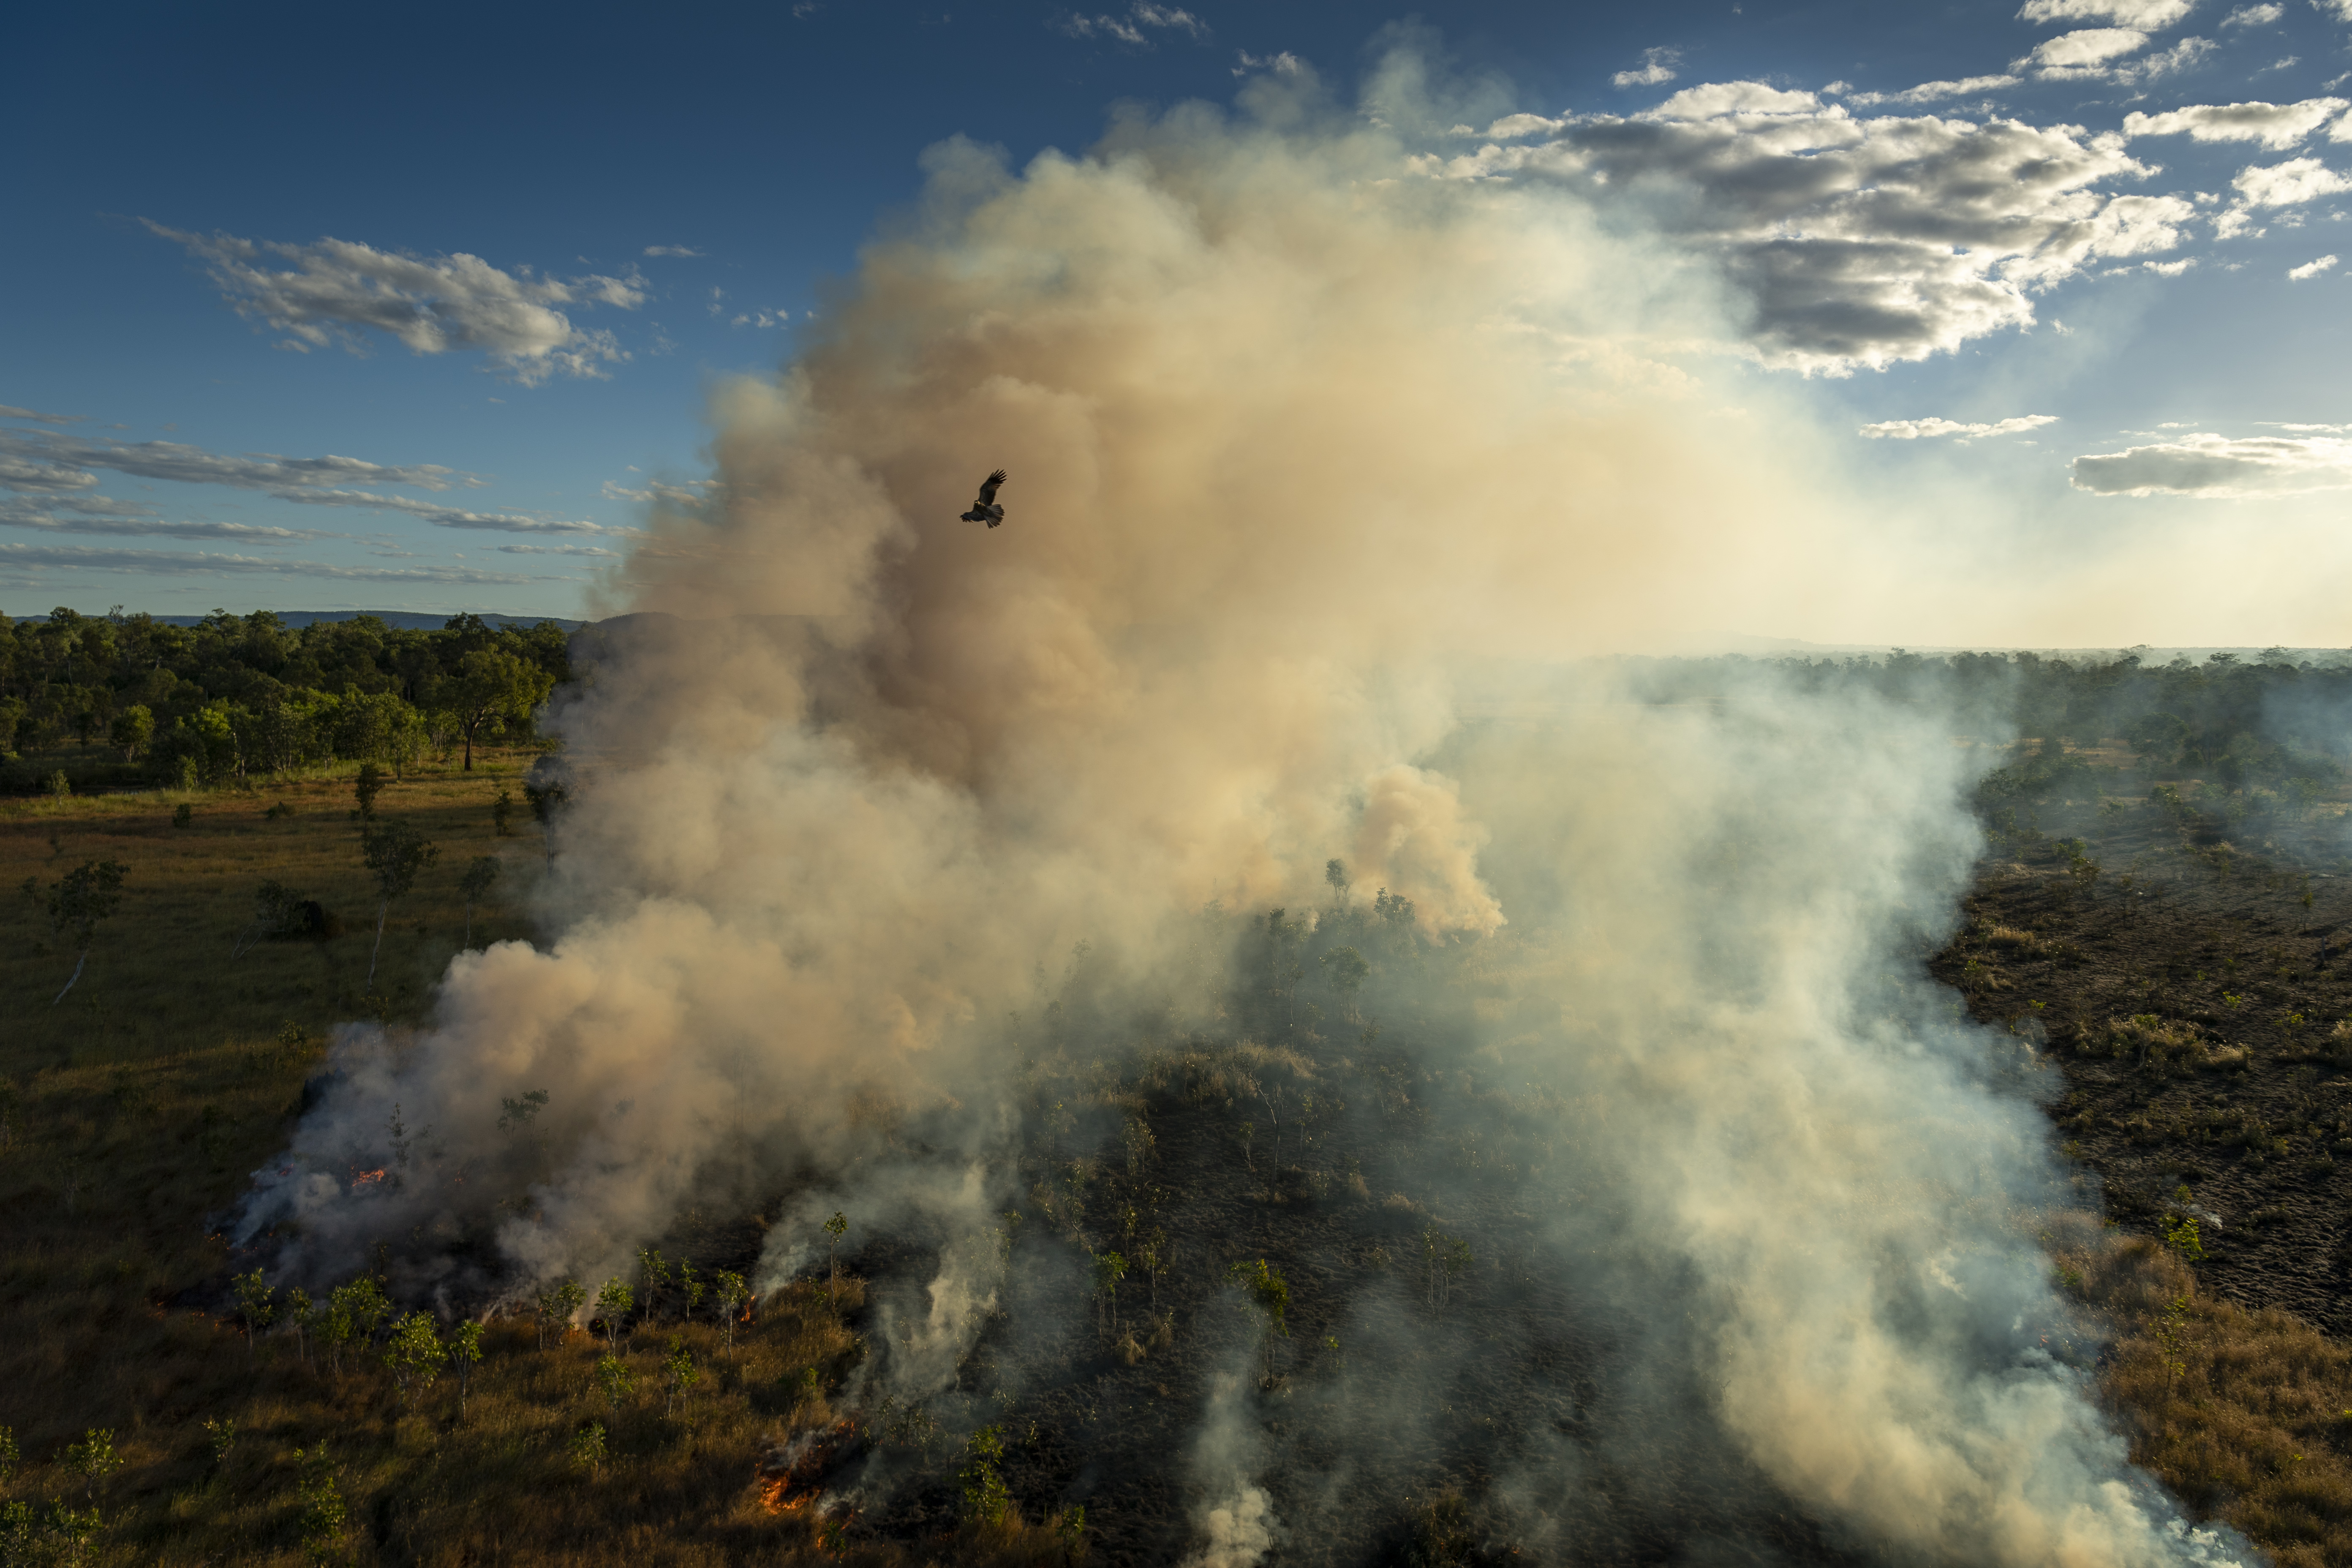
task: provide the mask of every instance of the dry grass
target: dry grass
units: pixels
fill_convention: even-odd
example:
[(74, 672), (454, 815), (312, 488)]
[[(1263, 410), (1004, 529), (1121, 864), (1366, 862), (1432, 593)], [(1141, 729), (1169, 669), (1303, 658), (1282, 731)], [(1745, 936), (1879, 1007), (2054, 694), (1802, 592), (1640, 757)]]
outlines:
[[(599, 1352), (583, 1334), (541, 1352), (527, 1324), (493, 1321), (461, 1416), (452, 1373), (405, 1412), (373, 1356), (348, 1354), (339, 1381), (279, 1334), (255, 1346), (208, 1311), (229, 1267), (218, 1225), (255, 1167), (282, 1146), (328, 1026), (370, 1010), (415, 1018), (462, 937), (458, 879), (475, 855), (501, 856), (500, 883), (475, 915), (475, 943), (529, 935), (526, 900), (544, 859), (518, 785), (527, 756), (478, 756), (475, 774), (427, 770), (386, 790), (378, 815), (412, 820), (442, 852), (388, 926), (373, 1002), (364, 984), (375, 908), (359, 852), (349, 777), (318, 776), (240, 795), (140, 795), (0, 802), (0, 883), (11, 890), (0, 924), (0, 1416), (25, 1456), (0, 1500), (82, 1502), (86, 1484), (65, 1465), (65, 1448), (91, 1427), (110, 1429), (123, 1467), (95, 1489), (106, 1523), (88, 1563), (288, 1564), (306, 1561), (300, 1453), (325, 1443), (349, 1516), (329, 1555), (349, 1563), (701, 1564), (808, 1560), (904, 1563), (909, 1554), (877, 1545), (824, 1554), (810, 1521), (768, 1513), (753, 1479), (759, 1454), (800, 1426), (832, 1418), (825, 1402), (856, 1352), (845, 1321), (814, 1286), (769, 1300), (728, 1358), (712, 1326), (682, 1331), (705, 1376), (677, 1417), (664, 1415), (658, 1364), (669, 1327), (623, 1342), (639, 1393), (622, 1412), (607, 1410), (590, 1376)], [(15, 887), (29, 876), (44, 886), (81, 862), (110, 858), (129, 867), (121, 910), (100, 927), (84, 975), (61, 1005), (49, 1003), (74, 964)], [(321, 900), (346, 928), (330, 941), (265, 942), (230, 961), (265, 879)], [(940, 1544), (959, 1561), (1066, 1562), (1070, 1552), (1049, 1531), (1015, 1526)], [(608, 1425), (611, 1459), (593, 1477), (572, 1462), (572, 1434), (591, 1418)], [(516, 795), (515, 837), (495, 837), (490, 805), (502, 784)], [(206, 1422), (234, 1421), (238, 1434), (224, 1462), (215, 1462)], [(184, 799), (194, 822), (171, 823)]]
[(2060, 1252), (2059, 1262), (2082, 1297), (2109, 1319), (2116, 1334), (2101, 1388), (2132, 1442), (2132, 1458), (2161, 1478), (2201, 1519), (2220, 1519), (2243, 1532), (2284, 1568), (2352, 1568), (2352, 1351), (2283, 1310), (2252, 1311), (2201, 1293), (2190, 1268), (2155, 1241), (2103, 1241)]

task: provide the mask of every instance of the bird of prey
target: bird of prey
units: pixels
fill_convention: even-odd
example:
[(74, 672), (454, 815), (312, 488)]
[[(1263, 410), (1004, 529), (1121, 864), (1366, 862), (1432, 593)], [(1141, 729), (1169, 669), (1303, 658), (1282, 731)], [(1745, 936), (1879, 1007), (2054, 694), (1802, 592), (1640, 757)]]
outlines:
[(1006, 471), (1000, 468), (992, 471), (981, 486), (972, 509), (960, 515), (961, 521), (982, 521), (992, 529), (1003, 521), (1005, 514), (1003, 507), (996, 502), (995, 498), (999, 488), (1007, 479)]

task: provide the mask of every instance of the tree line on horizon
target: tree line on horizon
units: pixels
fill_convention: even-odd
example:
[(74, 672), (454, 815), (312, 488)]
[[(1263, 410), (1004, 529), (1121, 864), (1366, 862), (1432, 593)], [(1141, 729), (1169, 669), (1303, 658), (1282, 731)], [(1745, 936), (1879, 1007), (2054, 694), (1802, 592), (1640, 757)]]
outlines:
[(194, 626), (171, 626), (142, 614), (87, 616), (61, 606), (44, 617), (0, 618), (0, 758), (6, 758), (5, 787), (21, 794), (60, 773), (88, 784), (212, 788), (334, 761), (407, 767), (427, 750), (463, 750), (468, 770), (476, 743), (535, 740), (534, 714), (555, 688), (572, 678), (567, 633), (555, 622), (497, 628), (470, 613), (453, 616), (440, 630), (393, 628), (373, 615), (292, 628), (269, 610), (240, 616), (218, 610)]
[(2022, 651), (1925, 656), (1896, 648), (1886, 656), (1836, 658), (1655, 658), (1622, 661), (1635, 694), (1654, 702), (1717, 701), (1760, 673), (1786, 687), (1807, 692), (1863, 691), (1904, 706), (1941, 709), (1959, 731), (1994, 741), (2038, 742), (2036, 764), (2046, 773), (2067, 752), (2120, 741), (2146, 766), (2189, 770), (2227, 789), (2261, 785), (2275, 789), (2294, 778), (2337, 782), (2352, 749), (2352, 656), (2299, 659), (2276, 647), (2249, 660), (2228, 652), (2150, 665), (2135, 651), (2074, 660)]

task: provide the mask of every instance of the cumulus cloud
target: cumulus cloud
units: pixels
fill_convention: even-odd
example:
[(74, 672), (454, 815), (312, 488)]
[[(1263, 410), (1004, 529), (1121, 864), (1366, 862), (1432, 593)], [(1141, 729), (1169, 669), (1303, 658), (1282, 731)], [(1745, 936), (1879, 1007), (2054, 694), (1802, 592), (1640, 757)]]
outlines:
[(2247, 167), (2231, 181), (2241, 195), (2242, 205), (2252, 208), (2292, 205), (2352, 189), (2352, 181), (2313, 157), (2302, 157), (2277, 165)]
[(1659, 47), (1643, 50), (1640, 67), (1616, 72), (1612, 79), (1613, 85), (1620, 88), (1656, 85), (1675, 79), (1677, 74), (1674, 68), (1681, 60), (1681, 51), (1675, 47)]
[(2339, 258), (2336, 255), (2329, 254), (2308, 263), (2290, 268), (2286, 274), (2290, 280), (2300, 281), (2316, 279), (2337, 266)]
[(685, 246), (653, 246), (646, 247), (643, 254), (649, 258), (700, 258), (704, 253)]
[(2352, 0), (2313, 0), (2314, 8), (2342, 22), (2352, 23)]
[(2040, 24), (2102, 20), (2137, 29), (2158, 30), (2185, 17), (2192, 8), (2192, 0), (2028, 0), (2016, 15), (2019, 20)]
[(1053, 24), (1066, 35), (1079, 38), (1104, 37), (1134, 46), (1147, 46), (1150, 43), (1146, 29), (1180, 31), (1200, 41), (1210, 36), (1207, 26), (1188, 10), (1137, 1), (1124, 16), (1068, 14)]
[(2269, 26), (2277, 23), (2284, 16), (2284, 7), (2277, 4), (2258, 4), (2240, 6), (2233, 9), (2222, 19), (2221, 26), (2226, 27), (2242, 27)]
[(2098, 494), (2141, 497), (2159, 495), (2191, 496), (2216, 499), (2255, 499), (2352, 488), (2352, 441), (2325, 437), (2232, 438), (2202, 433), (2116, 453), (2077, 457), (2071, 466), (2072, 483), (2076, 489)]
[(1963, 423), (1939, 417), (1877, 422), (1860, 427), (1858, 434), (1870, 438), (1907, 440), (1949, 437), (1969, 438), (2015, 434), (2058, 422), (2058, 416), (2037, 415), (2008, 417), (1993, 423)]
[(2154, 114), (2134, 111), (2126, 116), (2122, 132), (2127, 137), (2186, 134), (2199, 142), (2251, 141), (2275, 151), (2292, 147), (2352, 106), (2347, 100), (2326, 96), (2286, 104), (2254, 101), (2225, 105), (2194, 105)]
[(378, 583), (436, 585), (512, 585), (547, 580), (540, 577), (445, 566), (398, 569), (338, 565), (305, 560), (215, 553), (132, 550), (98, 546), (36, 545), (0, 541), (0, 570), (58, 568), (133, 572), (150, 575), (203, 575), (222, 574), (300, 576)]
[[(239, 313), (289, 335), (279, 345), (301, 352), (334, 345), (362, 353), (367, 330), (392, 336), (420, 355), (475, 350), (513, 380), (532, 385), (555, 374), (603, 378), (604, 365), (628, 359), (611, 331), (578, 329), (558, 306), (635, 308), (646, 299), (639, 279), (591, 275), (568, 279), (534, 275), (526, 268), (509, 273), (467, 253), (424, 258), (328, 237), (309, 245), (249, 240), (223, 233), (194, 235), (142, 219), (156, 235), (176, 241), (200, 258)], [(270, 257), (293, 264), (284, 270), (272, 268)]]
[(1894, 93), (1861, 92), (1849, 94), (1846, 101), (1858, 106), (1872, 107), (1887, 103), (1913, 105), (2000, 90), (2016, 86), (2021, 79), (2014, 74), (1975, 76), (1958, 79), (1930, 81)]
[(2195, 207), (2181, 196), (2110, 194), (2100, 187), (2152, 174), (2116, 136), (1998, 119), (1984, 124), (1933, 116), (1857, 116), (1809, 92), (1737, 81), (1692, 86), (1642, 114), (1506, 120), (1484, 146), (1452, 158), (1424, 154), (1413, 166), (1438, 178), (1564, 184), (1601, 201), (1633, 205), (1684, 244), (1713, 253), (1751, 303), (1746, 340), (1768, 364), (1832, 374), (1927, 356), (1974, 337), (2033, 321), (2032, 296), (2102, 261), (2133, 261), (2178, 249)]
[(2109, 60), (2143, 49), (2150, 41), (2148, 33), (2136, 28), (2106, 27), (2074, 30), (2046, 40), (2011, 65), (2014, 72), (2032, 70), (2043, 77), (2074, 74), (2102, 66)]

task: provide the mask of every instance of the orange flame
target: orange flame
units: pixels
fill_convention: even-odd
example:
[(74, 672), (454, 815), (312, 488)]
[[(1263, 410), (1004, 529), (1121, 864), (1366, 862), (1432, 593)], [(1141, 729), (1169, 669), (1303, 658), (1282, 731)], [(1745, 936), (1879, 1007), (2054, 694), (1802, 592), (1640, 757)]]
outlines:
[(352, 1185), (356, 1187), (384, 1180), (387, 1172), (383, 1167), (368, 1172), (353, 1172)]
[(762, 1504), (772, 1513), (793, 1516), (813, 1509), (824, 1496), (823, 1482), (841, 1459), (848, 1458), (861, 1436), (856, 1420), (851, 1416), (820, 1431), (803, 1434), (786, 1446), (771, 1452), (755, 1473)]

